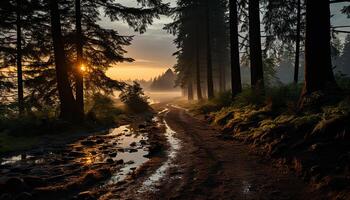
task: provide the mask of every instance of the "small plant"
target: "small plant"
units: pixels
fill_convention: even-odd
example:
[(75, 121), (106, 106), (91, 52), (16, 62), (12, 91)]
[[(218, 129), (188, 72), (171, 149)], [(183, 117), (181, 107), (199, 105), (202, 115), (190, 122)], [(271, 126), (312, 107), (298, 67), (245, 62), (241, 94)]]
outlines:
[(121, 111), (121, 109), (117, 108), (114, 101), (111, 97), (98, 93), (92, 96), (87, 102), (88, 111), (86, 116), (88, 120), (96, 121), (100, 123), (107, 124), (111, 124), (115, 122), (117, 117), (124, 112)]
[(123, 89), (120, 95), (119, 94), (120, 99), (125, 105), (127, 110), (131, 112), (138, 113), (146, 112), (151, 110), (151, 109), (148, 102), (149, 97), (145, 95), (143, 90), (139, 83), (135, 82), (134, 83), (133, 85), (127, 85), (124, 90)]

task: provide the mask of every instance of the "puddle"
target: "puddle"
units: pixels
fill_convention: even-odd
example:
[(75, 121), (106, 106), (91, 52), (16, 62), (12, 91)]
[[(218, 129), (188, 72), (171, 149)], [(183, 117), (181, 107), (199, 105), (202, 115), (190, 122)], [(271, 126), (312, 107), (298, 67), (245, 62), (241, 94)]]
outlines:
[(33, 156), (25, 154), (19, 154), (21, 155), (17, 155), (5, 158), (2, 158), (0, 165), (8, 165), (15, 164), (19, 162), (27, 161), (32, 158), (33, 158)]
[(7, 169), (16, 169), (18, 166), (24, 170), (28, 169), (32, 169), (40, 174), (47, 168), (52, 169), (55, 167), (61, 167), (65, 170), (71, 170), (69, 166), (84, 166), (89, 167), (98, 164), (104, 164), (109, 163), (122, 168), (107, 181), (107, 184), (111, 184), (116, 183), (124, 179), (135, 170), (150, 159), (143, 157), (148, 154), (148, 146), (149, 148), (147, 133), (143, 131), (141, 132), (134, 130), (129, 125), (125, 125), (110, 130), (108, 134), (104, 135), (91, 136), (70, 145), (65, 149), (59, 149), (60, 151), (56, 154), (50, 152), (38, 154), (38, 155), (34, 152), (26, 154), (21, 154), (10, 157), (0, 159), (0, 166), (4, 166)]
[[(177, 155), (181, 147), (180, 142), (181, 141), (173, 136), (176, 132), (172, 130), (166, 122), (164, 119), (162, 123), (164, 124), (166, 130), (165, 135), (170, 146), (167, 153), (168, 155), (167, 161), (160, 167), (157, 169), (155, 173), (150, 176), (147, 180), (143, 182), (143, 186), (141, 188), (139, 192), (143, 192), (148, 190), (152, 191), (156, 191), (157, 185), (157, 184), (166, 174), (166, 173), (170, 167), (175, 166), (173, 162)], [(165, 113), (165, 115), (167, 114), (168, 110), (169, 109), (165, 109), (162, 111), (158, 113), (160, 114)], [(159, 118), (155, 116), (154, 120), (159, 123)]]
[[(124, 164), (120, 171), (111, 177), (107, 184), (113, 184), (125, 179), (129, 175), (135, 170), (150, 159), (143, 157), (148, 154), (147, 148), (143, 143), (149, 138), (143, 134), (135, 134), (132, 129), (128, 126), (123, 126), (113, 130), (109, 135), (119, 135), (118, 142), (118, 148), (120, 148), (115, 158), (113, 158), (114, 161), (123, 160)], [(134, 152), (130, 149), (136, 150), (138, 151)]]

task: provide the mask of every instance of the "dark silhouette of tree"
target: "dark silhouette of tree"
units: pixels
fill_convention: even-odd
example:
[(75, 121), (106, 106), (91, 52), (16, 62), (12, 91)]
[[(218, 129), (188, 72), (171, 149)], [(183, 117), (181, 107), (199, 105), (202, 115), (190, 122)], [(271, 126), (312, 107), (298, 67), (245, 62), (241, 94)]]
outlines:
[(332, 70), (331, 51), (330, 40), (331, 42), (330, 27), (330, 6), (328, 1), (306, 0), (306, 29), (305, 52), (305, 81), (304, 88), (302, 93), (302, 97), (309, 95), (317, 91), (323, 91), (336, 88), (336, 84)]
[(231, 88), (232, 96), (234, 97), (242, 91), (241, 75), (240, 66), (240, 57), (239, 40), (238, 23), (239, 25), (238, 18), (238, 14), (237, 1), (235, 0), (230, 0), (229, 2), (230, 16), (230, 38), (231, 60)]
[(81, 5), (81, 1), (79, 0), (75, 0), (75, 18), (76, 28), (75, 26), (76, 32), (76, 53), (77, 51), (76, 60), (75, 74), (76, 90), (76, 98), (78, 109), (78, 114), (80, 119), (84, 118), (84, 80), (83, 74), (84, 75), (85, 66), (83, 60), (83, 40), (82, 27), (81, 19), (82, 21)]
[(211, 34), (210, 17), (210, 5), (209, 0), (206, 0), (206, 27), (206, 43), (207, 55), (206, 60), (207, 58), (207, 87), (208, 99), (210, 99), (214, 98), (214, 90), (213, 75), (212, 56)]
[(51, 26), (52, 38), (54, 50), (55, 63), (56, 69), (56, 74), (57, 86), (60, 102), (60, 117), (68, 121), (75, 121), (79, 118), (77, 107), (72, 91), (68, 76), (68, 67), (67, 58), (66, 54), (64, 50), (64, 43), (62, 35), (61, 25), (60, 18), (60, 13), (58, 8), (58, 4), (57, 0), (49, 0), (49, 4), (51, 20)]
[(196, 88), (198, 100), (202, 99), (203, 95), (202, 91), (206, 90), (208, 98), (214, 98), (214, 91), (224, 91), (226, 86), (226, 72), (229, 64), (229, 33), (226, 13), (227, 9), (227, 0), (205, 1), (200, 1), (196, 0), (190, 1), (179, 0), (176, 7), (171, 14), (175, 21), (165, 26), (165, 29), (176, 36), (174, 42), (179, 50), (176, 54), (178, 62), (175, 67), (175, 71), (179, 74), (177, 83), (181, 86), (188, 89), (188, 81), (192, 80), (192, 84)]
[(250, 57), (251, 75), (251, 86), (258, 91), (262, 92), (264, 89), (263, 63), (262, 60), (261, 37), (260, 28), (260, 7), (259, 0), (249, 0), (249, 6), (248, 4), (249, 10), (249, 46), (250, 54), (249, 52)]
[[(200, 55), (200, 29), (198, 23), (196, 23), (196, 37), (195, 41), (196, 41), (195, 47), (196, 55), (195, 53), (196, 65), (196, 86), (197, 96), (198, 100), (202, 100), (203, 99), (201, 83), (201, 76)], [(198, 11), (197, 16), (198, 17), (200, 17), (200, 13)]]

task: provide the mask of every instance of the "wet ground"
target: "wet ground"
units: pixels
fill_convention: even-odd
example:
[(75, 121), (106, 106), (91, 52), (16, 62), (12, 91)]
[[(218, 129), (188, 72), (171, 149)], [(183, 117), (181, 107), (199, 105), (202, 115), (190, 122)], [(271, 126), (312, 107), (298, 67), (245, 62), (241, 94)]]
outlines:
[(138, 168), (151, 159), (153, 154), (161, 150), (160, 144), (156, 141), (149, 139), (149, 132), (160, 132), (156, 121), (146, 120), (145, 122), (122, 126), (100, 133), (86, 137), (71, 144), (54, 146), (50, 145), (19, 154), (0, 158), (0, 199), (16, 199), (24, 197), (27, 199), (46, 199), (50, 197), (52, 199), (70, 199), (76, 197), (80, 198), (78, 194), (85, 191), (92, 191), (101, 188), (106, 188), (124, 181), (128, 177), (132, 176)]
[(186, 110), (173, 106), (166, 106), (153, 118), (140, 124), (122, 126), (104, 133), (91, 136), (78, 141), (65, 147), (51, 147), (51, 151), (35, 150), (1, 160), (0, 170), (1, 174), (0, 186), (1, 199), (16, 199), (21, 195), (26, 199), (86, 199), (202, 199), (321, 199), (323, 198), (299, 179), (286, 170), (275, 168), (269, 163), (250, 153), (247, 146), (231, 141), (224, 141), (218, 137), (219, 130), (189, 115)]

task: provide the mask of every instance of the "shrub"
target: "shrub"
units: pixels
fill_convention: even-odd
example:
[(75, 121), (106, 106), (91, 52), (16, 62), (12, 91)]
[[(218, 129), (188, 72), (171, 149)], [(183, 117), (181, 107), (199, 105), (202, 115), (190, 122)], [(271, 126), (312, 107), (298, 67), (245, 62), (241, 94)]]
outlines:
[(123, 113), (121, 109), (117, 108), (114, 101), (111, 97), (98, 93), (94, 95), (90, 98), (89, 98), (86, 104), (87, 110), (88, 110), (87, 115), (87, 119), (90, 120), (105, 124), (111, 124), (115, 123), (116, 119), (119, 115)]
[(257, 92), (250, 88), (244, 88), (242, 92), (235, 97), (233, 104), (234, 107), (239, 107), (251, 105), (259, 105), (263, 104), (264, 100), (264, 96), (262, 94), (258, 94)]
[(200, 102), (194, 106), (191, 110), (199, 114), (206, 114), (212, 112), (219, 111), (222, 107), (226, 107), (231, 105), (232, 101), (231, 92), (224, 92), (217, 94), (214, 98), (208, 101)]
[(125, 105), (127, 110), (136, 113), (140, 113), (150, 111), (151, 109), (148, 102), (149, 97), (146, 96), (143, 91), (139, 83), (135, 82), (134, 83), (133, 85), (127, 85), (124, 90), (123, 89), (120, 95), (119, 94), (120, 99)]

